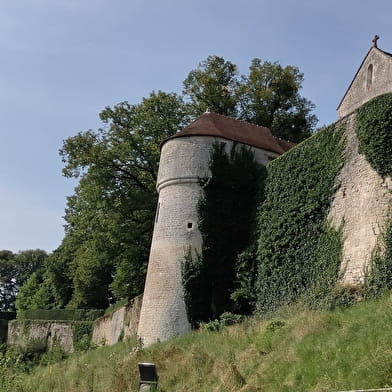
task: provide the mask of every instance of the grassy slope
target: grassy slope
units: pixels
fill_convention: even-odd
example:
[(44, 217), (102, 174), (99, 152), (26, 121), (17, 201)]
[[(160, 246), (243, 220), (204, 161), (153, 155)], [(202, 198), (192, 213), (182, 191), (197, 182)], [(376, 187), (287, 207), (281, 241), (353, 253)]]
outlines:
[(36, 370), (32, 375), (23, 378), (23, 392), (88, 392), (121, 392), (137, 390), (137, 361), (156, 362), (163, 391), (209, 391), (240, 391), (244, 392), (261, 391), (335, 391), (347, 389), (378, 388), (392, 385), (392, 299), (389, 295), (380, 300), (366, 302), (349, 309), (326, 312), (313, 312), (297, 309), (290, 309), (286, 316), (282, 313), (279, 318), (263, 321), (251, 319), (243, 324), (225, 328), (222, 332), (196, 332), (163, 344), (157, 344), (146, 350), (136, 352), (132, 351), (132, 342), (127, 342), (77, 355), (61, 363)]

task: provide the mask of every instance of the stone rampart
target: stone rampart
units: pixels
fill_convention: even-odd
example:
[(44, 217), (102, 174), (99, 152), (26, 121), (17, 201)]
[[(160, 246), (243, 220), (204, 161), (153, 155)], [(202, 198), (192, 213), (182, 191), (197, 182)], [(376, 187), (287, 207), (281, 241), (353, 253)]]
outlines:
[(14, 320), (9, 322), (7, 345), (20, 348), (27, 351), (42, 351), (50, 349), (53, 345), (57, 344), (66, 352), (72, 352), (74, 348), (73, 343), (73, 331), (72, 322), (68, 321), (56, 321), (34, 320)]
[(140, 295), (129, 302), (129, 305), (123, 306), (111, 313), (103, 316), (94, 321), (92, 339), (92, 343), (96, 345), (111, 345), (116, 343), (122, 339), (127, 337), (136, 336), (139, 320), (143, 295)]

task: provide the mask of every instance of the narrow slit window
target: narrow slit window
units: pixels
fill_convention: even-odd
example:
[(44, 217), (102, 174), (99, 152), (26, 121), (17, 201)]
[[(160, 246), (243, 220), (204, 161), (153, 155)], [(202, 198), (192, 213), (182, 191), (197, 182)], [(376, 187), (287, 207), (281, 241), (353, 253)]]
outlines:
[(192, 229), (193, 225), (193, 223), (192, 222), (188, 222), (187, 224), (187, 228), (190, 229)]
[(373, 83), (373, 64), (371, 64), (368, 66), (367, 73), (367, 81), (366, 83), (367, 89), (370, 89)]

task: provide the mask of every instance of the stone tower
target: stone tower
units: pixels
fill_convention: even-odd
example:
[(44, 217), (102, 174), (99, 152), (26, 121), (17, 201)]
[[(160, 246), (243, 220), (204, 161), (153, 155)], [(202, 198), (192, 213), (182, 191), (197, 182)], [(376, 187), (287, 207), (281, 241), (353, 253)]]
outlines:
[(205, 113), (182, 131), (164, 141), (161, 146), (161, 155), (157, 183), (157, 188), (159, 195), (148, 268), (138, 331), (138, 335), (144, 346), (160, 341), (165, 341), (174, 336), (186, 333), (190, 330), (183, 294), (181, 271), (181, 264), (187, 251), (201, 251), (202, 239), (198, 227), (197, 204), (203, 191), (199, 183), (200, 177), (208, 177), (209, 173), (208, 165), (212, 146), (217, 141), (226, 143), (227, 152), (235, 145), (246, 145), (254, 151), (255, 157), (259, 163), (266, 164), (289, 149), (292, 144), (274, 138), (268, 128), (258, 126), (213, 113)]

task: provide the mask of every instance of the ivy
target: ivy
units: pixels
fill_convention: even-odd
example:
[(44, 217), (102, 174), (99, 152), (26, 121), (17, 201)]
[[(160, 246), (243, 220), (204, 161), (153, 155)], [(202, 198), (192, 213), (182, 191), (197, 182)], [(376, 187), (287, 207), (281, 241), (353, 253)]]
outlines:
[(216, 143), (212, 149), (209, 165), (211, 176), (207, 179), (200, 179), (200, 183), (204, 190), (204, 195), (200, 200), (198, 204), (199, 227), (203, 242), (201, 255), (193, 255), (189, 252), (183, 263), (183, 283), (188, 314), (189, 319), (193, 325), (218, 318), (223, 312), (232, 310), (235, 306), (230, 296), (235, 288), (237, 255), (248, 247), (255, 222), (257, 199), (260, 185), (266, 169), (255, 161), (253, 152), (247, 147), (234, 144), (228, 154), (226, 143)]
[(258, 212), (258, 246), (257, 250), (258, 272), (256, 285), (257, 295), (257, 310), (263, 312), (272, 311), (281, 305), (293, 302), (306, 295), (312, 298), (311, 302), (320, 301), (336, 281), (341, 261), (341, 250), (342, 246), (341, 233), (329, 227), (326, 221), (332, 198), (338, 186), (336, 180), (344, 161), (343, 128), (333, 125), (323, 129), (284, 156), (273, 161), (268, 167), (264, 196)]
[(85, 321), (81, 321), (77, 322), (73, 322), (73, 343), (75, 351), (87, 351), (91, 346), (91, 342), (93, 327), (93, 322)]
[(384, 291), (392, 289), (392, 214), (390, 213), (387, 220), (384, 232), (381, 237), (380, 242), (373, 253), (365, 275), (365, 280), (362, 292), (363, 297), (370, 298), (379, 297)]
[(391, 141), (392, 137), (392, 94), (386, 94), (377, 97), (362, 105), (357, 112), (357, 125), (356, 129), (359, 142), (359, 152), (364, 155), (372, 167), (383, 177), (392, 175), (392, 145)]

